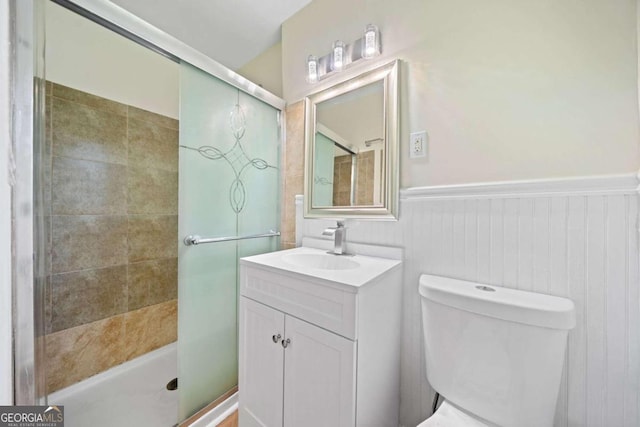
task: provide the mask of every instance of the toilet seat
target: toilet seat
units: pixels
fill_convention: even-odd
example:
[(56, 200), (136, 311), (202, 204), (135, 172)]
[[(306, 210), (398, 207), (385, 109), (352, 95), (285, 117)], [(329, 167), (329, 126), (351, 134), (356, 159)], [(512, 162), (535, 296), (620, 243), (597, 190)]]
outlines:
[(444, 401), (433, 415), (418, 425), (417, 427), (490, 427), (491, 425), (462, 411), (451, 404), (447, 401)]

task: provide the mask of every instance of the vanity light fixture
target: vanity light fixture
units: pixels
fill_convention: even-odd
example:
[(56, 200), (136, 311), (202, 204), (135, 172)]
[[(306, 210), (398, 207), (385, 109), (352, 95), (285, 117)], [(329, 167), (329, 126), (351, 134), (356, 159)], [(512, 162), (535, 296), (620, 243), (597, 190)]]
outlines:
[(318, 61), (317, 57), (313, 55), (309, 55), (307, 59), (307, 81), (310, 83), (314, 83), (318, 82)]
[(377, 26), (373, 24), (366, 25), (364, 36), (348, 45), (340, 39), (334, 42), (330, 53), (321, 57), (317, 57), (313, 55), (307, 56), (306, 79), (308, 83), (315, 83), (327, 77), (332, 73), (339, 72), (347, 68), (353, 63), (363, 59), (369, 59), (379, 55), (381, 53), (380, 42), (380, 33)]
[(379, 32), (377, 27), (373, 24), (368, 24), (365, 29), (362, 46), (362, 57), (366, 59), (372, 58), (376, 56), (380, 53), (379, 36)]
[(331, 69), (334, 71), (342, 71), (344, 67), (345, 53), (345, 44), (340, 40), (338, 40), (333, 43), (332, 54), (332, 64)]

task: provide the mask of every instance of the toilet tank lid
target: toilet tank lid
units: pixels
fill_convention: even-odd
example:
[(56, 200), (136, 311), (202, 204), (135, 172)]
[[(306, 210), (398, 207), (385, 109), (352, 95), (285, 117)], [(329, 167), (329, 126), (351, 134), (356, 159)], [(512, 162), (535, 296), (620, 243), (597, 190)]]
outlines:
[(566, 298), (531, 292), (431, 275), (424, 274), (420, 276), (419, 291), (422, 297), (441, 304), (470, 312), (495, 318), (535, 326), (567, 330), (572, 329), (575, 325), (575, 311), (573, 302)]

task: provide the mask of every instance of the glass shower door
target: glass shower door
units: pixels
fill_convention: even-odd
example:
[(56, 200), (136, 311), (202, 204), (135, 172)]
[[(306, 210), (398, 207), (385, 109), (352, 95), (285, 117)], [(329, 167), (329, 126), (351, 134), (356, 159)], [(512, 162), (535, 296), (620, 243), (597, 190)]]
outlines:
[(315, 142), (314, 163), (313, 167), (314, 173), (314, 179), (313, 206), (333, 206), (333, 191), (334, 169), (335, 142), (320, 132), (316, 132), (315, 137)]
[(229, 241), (186, 246), (182, 240), (186, 235), (197, 235), (203, 238), (262, 234), (279, 226), (278, 196), (280, 135), (277, 110), (188, 64), (181, 64), (180, 81), (179, 224), (179, 275), (178, 343), (179, 419), (184, 420), (237, 385), (238, 368), (237, 337), (238, 257), (277, 249), (278, 239), (272, 237), (240, 241)]

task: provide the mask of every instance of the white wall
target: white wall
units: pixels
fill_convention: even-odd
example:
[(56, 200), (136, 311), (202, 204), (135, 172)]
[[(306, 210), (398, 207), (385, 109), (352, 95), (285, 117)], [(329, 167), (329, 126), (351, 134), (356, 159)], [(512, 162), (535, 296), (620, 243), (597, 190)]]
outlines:
[[(490, 0), (481, 2), (462, 0), (400, 0), (392, 3), (380, 0), (324, 0), (311, 3), (284, 23), (282, 29), (283, 91), (285, 100), (292, 102), (361, 70), (362, 65), (315, 85), (305, 82), (305, 58), (310, 54), (325, 55), (336, 38), (351, 41), (359, 37), (368, 22), (376, 23), (381, 30), (383, 55), (373, 62), (382, 63), (397, 58), (402, 59), (401, 80), (401, 187), (632, 172), (638, 169), (638, 125), (636, 23), (636, 0), (571, 0), (561, 1)], [(430, 137), (428, 158), (417, 160), (408, 160), (408, 133), (426, 129)]]
[(266, 50), (236, 71), (240, 75), (257, 84), (279, 97), (283, 96), (282, 71), (282, 49), (280, 41)]
[[(406, 427), (413, 427), (429, 415), (433, 394), (426, 379), (418, 286), (419, 275), (426, 273), (568, 297), (575, 302), (577, 325), (569, 334), (566, 362), (556, 413), (556, 427), (630, 427), (640, 425), (640, 292), (638, 234), (638, 180), (631, 174), (622, 185), (605, 180), (605, 191), (598, 190), (594, 183), (586, 181), (579, 185), (536, 183), (512, 187), (498, 195), (491, 186), (475, 188), (475, 194), (462, 194), (453, 187), (424, 195), (405, 195), (400, 202), (400, 218), (398, 222), (347, 221), (348, 241), (404, 247), (403, 319), (401, 406), (401, 424)], [(304, 219), (299, 215), (296, 228), (300, 235), (318, 237), (333, 221)]]
[[(304, 59), (308, 54), (325, 55), (334, 39), (355, 40), (369, 21), (378, 24), (382, 33), (383, 54), (375, 63), (401, 58), (401, 187), (444, 185), (436, 198), (402, 198), (398, 222), (348, 221), (348, 241), (404, 247), (404, 309), (402, 359), (401, 419), (404, 426), (413, 427), (429, 415), (433, 393), (426, 379), (420, 317), (419, 274), (430, 273), (565, 296), (576, 302), (577, 326), (570, 334), (565, 370), (557, 408), (556, 426), (640, 426), (640, 299), (637, 179), (623, 191), (617, 188), (584, 194), (574, 189), (560, 193), (550, 193), (543, 183), (532, 184), (541, 194), (494, 194), (489, 186), (475, 195), (460, 195), (452, 184), (625, 173), (634, 173), (638, 169), (637, 8), (635, 0), (504, 1), (418, 0), (341, 2), (328, 0), (314, 2), (283, 24), (283, 95), (289, 103), (361, 71), (369, 63), (313, 86), (304, 81)], [(425, 128), (430, 134), (429, 156), (426, 160), (408, 161), (407, 134)], [(296, 234), (318, 237), (331, 221), (303, 219), (298, 211)]]
[(179, 111), (179, 65), (163, 57), (158, 54), (53, 3), (48, 1), (46, 11), (46, 75), (48, 80), (106, 98), (178, 119)]
[(0, 8), (0, 363), (0, 405), (13, 405), (12, 328), (12, 295), (11, 218), (11, 189), (9, 181), (9, 153), (11, 141), (10, 95), (10, 68), (11, 64), (9, 27), (9, 1), (0, 1)]

